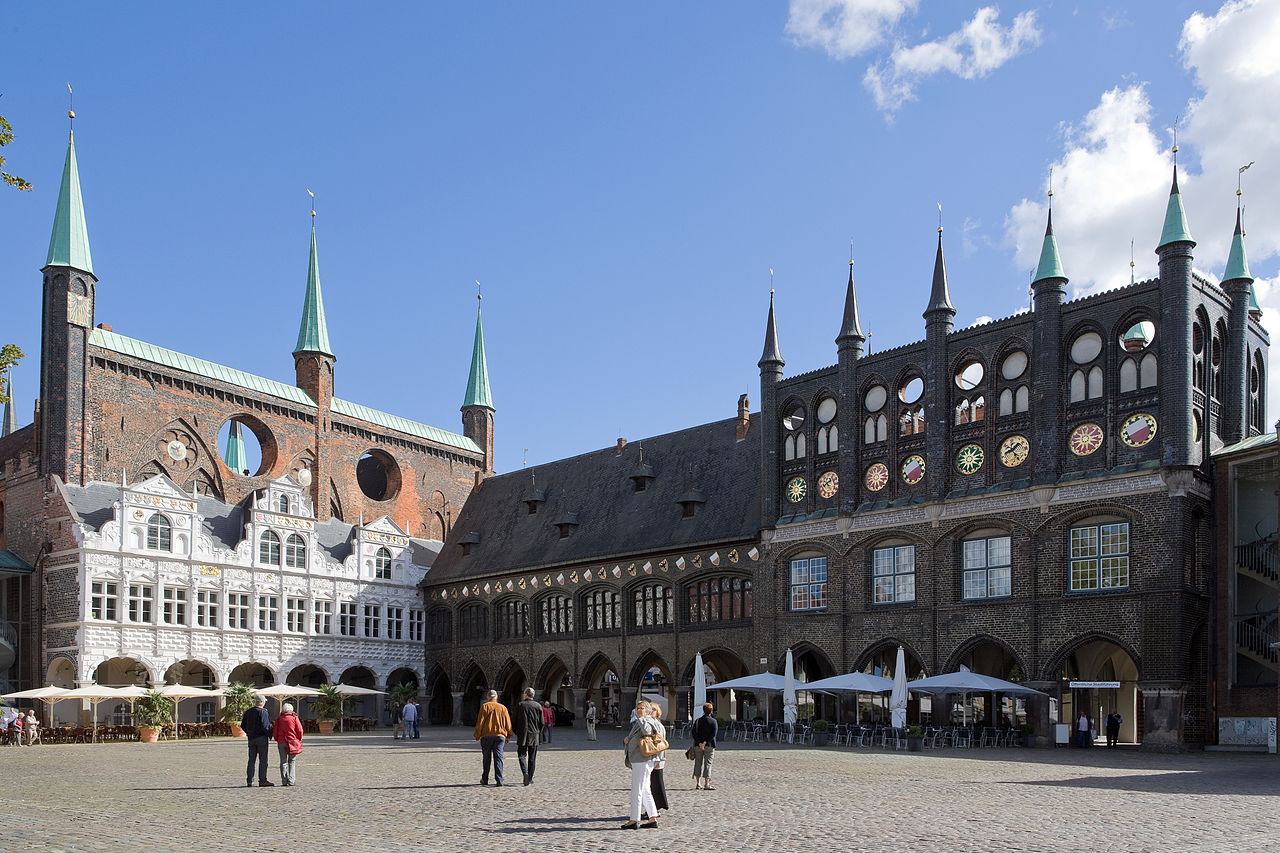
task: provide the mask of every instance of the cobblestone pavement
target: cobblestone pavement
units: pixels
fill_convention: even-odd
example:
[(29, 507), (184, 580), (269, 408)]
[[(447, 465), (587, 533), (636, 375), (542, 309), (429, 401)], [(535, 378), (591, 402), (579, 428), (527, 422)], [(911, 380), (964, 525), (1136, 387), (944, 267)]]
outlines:
[[(519, 851), (615, 849), (620, 845), (715, 852), (726, 845), (756, 850), (983, 851), (1220, 851), (1270, 853), (1280, 850), (1280, 763), (1276, 756), (1229, 754), (1154, 755), (1130, 750), (945, 750), (915, 753), (728, 743), (715, 754), (715, 792), (693, 791), (681, 741), (676, 741), (665, 772), (673, 808), (659, 829), (622, 834), (630, 778), (621, 761), (621, 732), (602, 730), (598, 743), (585, 742), (582, 730), (558, 729), (553, 744), (541, 747), (536, 784), (523, 788), (512, 745), (503, 788), (479, 788), (480, 754), (467, 729), (424, 728), (420, 741), (396, 742), (387, 734), (309, 736), (299, 760), (297, 787), (244, 788), (245, 741), (220, 738), (161, 744), (54, 745), (0, 750), (0, 835), (6, 849), (47, 850), (336, 850)], [(273, 744), (271, 779), (279, 783)]]

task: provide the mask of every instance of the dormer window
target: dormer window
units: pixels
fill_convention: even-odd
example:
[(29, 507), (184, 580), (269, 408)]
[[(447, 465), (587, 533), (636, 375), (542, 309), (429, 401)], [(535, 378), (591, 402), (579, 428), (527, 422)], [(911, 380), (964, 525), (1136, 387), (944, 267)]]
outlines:
[(579, 524), (577, 513), (566, 513), (553, 523), (557, 527), (560, 539), (568, 539)]
[(475, 531), (465, 534), (459, 541), (459, 545), (463, 556), (470, 556), (472, 548), (480, 542), (480, 535)]
[(645, 492), (649, 481), (655, 479), (655, 475), (651, 466), (647, 463), (641, 462), (629, 477), (633, 481), (635, 493)]
[(289, 499), (285, 493), (278, 496), (278, 512), (282, 514), (287, 514), (290, 512)]
[(146, 532), (146, 546), (148, 550), (171, 551), (171, 523), (165, 516), (159, 513), (153, 513), (147, 521)]
[(695, 488), (690, 488), (678, 499), (678, 503), (682, 506), (682, 518), (693, 518), (696, 514), (699, 507), (706, 502), (705, 495), (699, 490)]
[(374, 571), (374, 577), (380, 579), (390, 579), (392, 575), (391, 570), (392, 557), (388, 549), (384, 547), (380, 547), (373, 557)]
[(545, 493), (542, 489), (532, 488), (522, 499), (526, 506), (528, 515), (533, 515), (537, 514), (539, 506), (546, 501)]

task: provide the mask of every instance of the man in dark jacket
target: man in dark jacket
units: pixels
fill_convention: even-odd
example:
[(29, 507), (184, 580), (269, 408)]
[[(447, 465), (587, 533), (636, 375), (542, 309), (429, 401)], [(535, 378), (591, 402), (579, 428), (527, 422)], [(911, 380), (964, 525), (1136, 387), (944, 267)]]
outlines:
[(536, 758), (540, 737), (544, 724), (543, 708), (533, 699), (535, 691), (532, 687), (527, 687), (523, 692), (523, 697), (516, 710), (513, 724), (518, 740), (518, 758), (523, 776), (523, 784), (527, 786), (532, 783), (536, 765)]
[(255, 760), (258, 764), (259, 787), (273, 787), (274, 783), (268, 780), (268, 751), (272, 728), (272, 723), (265, 708), (266, 701), (265, 697), (258, 697), (256, 706), (244, 711), (240, 725), (248, 740), (247, 786), (252, 786), (253, 782)]
[(716, 745), (716, 739), (718, 732), (718, 723), (714, 715), (714, 706), (708, 701), (702, 707), (703, 715), (694, 722), (692, 733), (694, 762), (693, 775), (695, 782), (695, 789), (716, 790), (711, 784), (711, 765)]

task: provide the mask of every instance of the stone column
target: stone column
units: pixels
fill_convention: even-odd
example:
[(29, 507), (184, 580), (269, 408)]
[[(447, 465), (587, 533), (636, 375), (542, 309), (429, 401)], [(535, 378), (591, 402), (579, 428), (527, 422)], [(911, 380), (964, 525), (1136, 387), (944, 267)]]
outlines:
[(1026, 713), (1026, 722), (1035, 728), (1031, 736), (1030, 745), (1040, 747), (1051, 747), (1055, 745), (1053, 722), (1049, 717), (1049, 701), (1056, 696), (1060, 686), (1057, 681), (1027, 681), (1023, 685), (1049, 695), (1029, 695), (1025, 697)]
[(1179, 682), (1140, 682), (1138, 686), (1143, 698), (1144, 732), (1141, 747), (1144, 751), (1171, 752), (1184, 750), (1183, 732), (1186, 686)]
[(628, 729), (630, 725), (629, 721), (634, 710), (638, 696), (638, 690), (633, 687), (620, 687), (619, 692), (620, 693), (618, 714), (619, 718), (619, 724), (623, 727), (624, 731)]
[(452, 725), (457, 726), (463, 726), (462, 713), (464, 692), (452, 692), (451, 696), (453, 704), (452, 721)]
[(574, 728), (578, 727), (578, 721), (582, 720), (582, 725), (585, 729), (586, 709), (586, 704), (589, 691), (587, 688), (576, 687), (572, 689), (574, 700), (574, 706), (572, 709), (575, 714)]

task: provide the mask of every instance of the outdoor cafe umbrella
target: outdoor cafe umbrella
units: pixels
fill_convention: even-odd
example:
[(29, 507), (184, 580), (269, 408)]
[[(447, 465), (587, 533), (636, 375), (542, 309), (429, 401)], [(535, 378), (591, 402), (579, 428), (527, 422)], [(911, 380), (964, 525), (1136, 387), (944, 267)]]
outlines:
[(294, 697), (307, 697), (320, 695), (321, 691), (308, 687), (296, 685), (279, 684), (263, 688), (255, 688), (253, 692), (262, 697), (277, 698), (278, 713), (282, 706), (284, 699)]
[(143, 688), (132, 686), (128, 688), (115, 688), (98, 684), (90, 684), (66, 691), (54, 700), (58, 701), (65, 699), (86, 699), (90, 701), (93, 732), (93, 739), (96, 743), (97, 726), (97, 719), (96, 706), (100, 701), (110, 699), (122, 699), (129, 702), (132, 708), (132, 701), (147, 691)]
[(897, 651), (892, 689), (890, 697), (891, 719), (892, 728), (899, 729), (904, 728), (906, 724), (906, 714), (908, 685), (907, 684), (904, 648), (900, 645)]
[[(793, 658), (791, 650), (787, 648), (784, 670), (783, 707), (784, 723), (790, 726), (794, 726), (798, 719), (796, 688), (794, 674)], [(793, 730), (788, 733), (788, 743), (792, 742)]]
[[(384, 691), (339, 683), (334, 685), (338, 693), (348, 697), (353, 696), (386, 695), (386, 691)], [(344, 720), (339, 720), (339, 732), (344, 731)]]
[(703, 661), (699, 651), (695, 657), (695, 669), (693, 679), (693, 706), (691, 710), (691, 718), (696, 718), (702, 706), (706, 701), (707, 685)]
[[(717, 683), (709, 687), (710, 690), (717, 690), (730, 689), (748, 692), (781, 693), (784, 689), (784, 677), (773, 673), (761, 673)], [(768, 722), (769, 705), (766, 701), (766, 722)]]
[[(853, 672), (831, 677), (808, 683), (806, 689), (813, 692), (820, 692), (834, 694), (849, 693), (858, 694), (863, 693), (878, 694), (891, 692), (894, 683), (890, 679), (861, 672)], [(855, 703), (855, 714), (860, 711)]]
[[(964, 695), (981, 692), (1000, 693), (1016, 695), (1048, 695), (1031, 688), (991, 676), (983, 675), (962, 668), (959, 672), (946, 673), (913, 681), (907, 685), (908, 689), (914, 692), (933, 694), (958, 693)], [(964, 709), (964, 722), (967, 726), (967, 702)]]
[(174, 711), (173, 717), (174, 725), (174, 740), (178, 739), (177, 705), (181, 699), (202, 697), (209, 698), (215, 698), (221, 695), (219, 691), (181, 684), (171, 684), (154, 691), (173, 701)]

